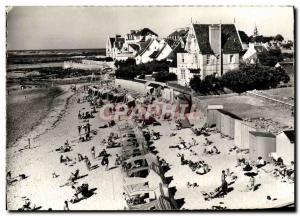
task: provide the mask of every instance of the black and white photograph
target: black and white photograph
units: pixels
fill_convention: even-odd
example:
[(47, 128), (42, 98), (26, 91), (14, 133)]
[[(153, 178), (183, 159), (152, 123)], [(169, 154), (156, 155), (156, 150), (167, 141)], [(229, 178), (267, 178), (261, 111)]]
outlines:
[(180, 6), (176, 5), (154, 6), (92, 6), (38, 6), (6, 5), (6, 47), (5, 90), (6, 134), (3, 150), (6, 158), (5, 171), (5, 203), (7, 211), (148, 211), (195, 211), (272, 210), (295, 211), (296, 189), (295, 174), (296, 153), (295, 106), (296, 73), (295, 60), (295, 16), (297, 9), (294, 5), (266, 6), (215, 6)]

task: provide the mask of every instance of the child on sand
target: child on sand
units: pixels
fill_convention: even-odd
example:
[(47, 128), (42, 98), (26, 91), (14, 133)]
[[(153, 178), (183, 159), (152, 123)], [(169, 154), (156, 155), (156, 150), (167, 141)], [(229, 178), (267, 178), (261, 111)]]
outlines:
[(65, 203), (64, 207), (64, 211), (69, 211), (70, 210), (68, 205), (68, 201), (64, 201), (64, 205)]
[(95, 151), (95, 147), (94, 145), (91, 149), (91, 153), (93, 158), (95, 159), (96, 158)]
[(255, 185), (255, 180), (254, 176), (250, 176), (249, 183), (247, 186), (247, 187), (249, 190), (250, 191), (254, 191)]

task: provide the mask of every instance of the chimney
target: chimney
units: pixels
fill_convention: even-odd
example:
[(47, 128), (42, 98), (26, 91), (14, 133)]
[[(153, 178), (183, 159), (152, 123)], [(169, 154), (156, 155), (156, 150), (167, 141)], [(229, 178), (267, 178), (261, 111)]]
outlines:
[(221, 45), (220, 34), (221, 29), (219, 24), (215, 24), (217, 25), (210, 25), (209, 28), (209, 42), (213, 52), (215, 53), (213, 54), (219, 54), (221, 49)]

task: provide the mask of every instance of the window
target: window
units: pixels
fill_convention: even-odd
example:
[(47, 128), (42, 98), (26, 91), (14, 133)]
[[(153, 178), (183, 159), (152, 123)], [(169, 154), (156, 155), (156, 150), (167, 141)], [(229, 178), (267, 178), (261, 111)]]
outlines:
[(181, 79), (185, 79), (185, 69), (181, 69)]
[(234, 62), (235, 58), (234, 60), (234, 55), (230, 55), (229, 58), (229, 62), (232, 63), (236, 63)]
[(210, 55), (206, 55), (206, 64), (210, 64)]

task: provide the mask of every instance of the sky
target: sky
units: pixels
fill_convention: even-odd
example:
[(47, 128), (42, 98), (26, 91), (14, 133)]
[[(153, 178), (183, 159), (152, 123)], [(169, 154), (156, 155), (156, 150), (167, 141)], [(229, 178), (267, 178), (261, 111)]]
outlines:
[(99, 7), (81, 7), (69, 6), (54, 7), (38, 6), (34, 7), (26, 6), (18, 6), (10, 9), (7, 13), (7, 50), (14, 50), (41, 49), (66, 49), (89, 48), (105, 48), (105, 44), (108, 36), (112, 36), (116, 34), (125, 34), (134, 29), (139, 29), (147, 27), (154, 31), (161, 37), (165, 37), (177, 28), (188, 27), (191, 21), (204, 24), (211, 23), (231, 23), (235, 22), (237, 29), (245, 31), (249, 36), (253, 34), (253, 29), (256, 24), (259, 34), (267, 36), (273, 36), (280, 33), (284, 38), (293, 40), (294, 30), (294, 16), (292, 7), (281, 7), (277, 6), (269, 7), (196, 7)]

